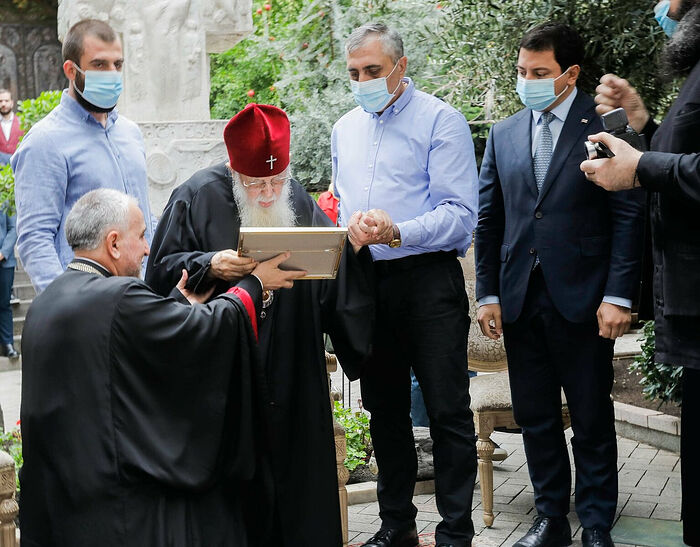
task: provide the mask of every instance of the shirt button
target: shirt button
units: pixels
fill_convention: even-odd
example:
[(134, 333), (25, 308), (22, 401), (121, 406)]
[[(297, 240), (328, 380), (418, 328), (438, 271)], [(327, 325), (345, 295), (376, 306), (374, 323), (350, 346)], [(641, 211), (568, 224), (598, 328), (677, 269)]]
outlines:
[(543, 217), (543, 213), (540, 211), (536, 211), (535, 214), (535, 218), (540, 219)]
[(382, 124), (383, 124), (383, 120), (380, 120), (379, 123)]
[(367, 187), (364, 187), (364, 191), (368, 191), (369, 187), (365, 186)]
[(375, 147), (377, 145), (377, 141), (374, 141), (373, 144)]
[(532, 256), (533, 255), (536, 253), (536, 250), (533, 248), (530, 248), (529, 252)]
[(373, 164), (369, 164), (369, 166), (367, 167), (372, 168), (373, 166)]

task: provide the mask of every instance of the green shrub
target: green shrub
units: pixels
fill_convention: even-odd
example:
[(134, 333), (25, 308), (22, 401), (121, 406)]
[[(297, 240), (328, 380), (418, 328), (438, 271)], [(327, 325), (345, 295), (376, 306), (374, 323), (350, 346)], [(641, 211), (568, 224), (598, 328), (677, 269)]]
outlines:
[(499, 120), (523, 108), (515, 92), (518, 45), (524, 33), (537, 24), (551, 19), (572, 25), (582, 36), (586, 44), (586, 57), (578, 87), (584, 92), (592, 95), (600, 77), (607, 72), (613, 72), (628, 79), (640, 92), (652, 114), (660, 118), (670, 104), (670, 86), (663, 83), (657, 75), (656, 58), (666, 38), (653, 18), (653, 3), (643, 4), (635, 0), (489, 0), (444, 0), (446, 22), (435, 37), (434, 61), (442, 67), (442, 84), (437, 90), (448, 102), (464, 112), (467, 108), (479, 108), (480, 119)]
[(362, 411), (356, 412), (349, 408), (343, 408), (341, 401), (334, 401), (334, 416), (337, 421), (345, 430), (347, 454), (344, 463), (345, 467), (351, 472), (355, 470), (359, 465), (363, 465), (367, 463), (372, 452), (371, 441), (371, 436), (369, 428), (369, 416)]
[(23, 464), (22, 443), (21, 433), (18, 421), (18, 425), (14, 430), (7, 432), (0, 432), (0, 449), (9, 453), (15, 462), (17, 489), (19, 492), (19, 475), (18, 473)]
[[(20, 122), (20, 126), (26, 133), (30, 130), (32, 126), (44, 117), (50, 112), (60, 103), (61, 91), (44, 91), (36, 99), (29, 99), (19, 102), (19, 106), (17, 115)], [(8, 165), (0, 167), (0, 203), (5, 207), (8, 214), (14, 215), (15, 211), (14, 176), (10, 166)]]
[(666, 402), (674, 402), (680, 404), (682, 395), (682, 379), (683, 367), (666, 364), (655, 363), (655, 344), (654, 321), (649, 321), (644, 323), (642, 334), (638, 340), (642, 342), (641, 353), (629, 367), (631, 371), (641, 373), (642, 377), (640, 383), (643, 387), (644, 396), (649, 400), (659, 400), (659, 406)]

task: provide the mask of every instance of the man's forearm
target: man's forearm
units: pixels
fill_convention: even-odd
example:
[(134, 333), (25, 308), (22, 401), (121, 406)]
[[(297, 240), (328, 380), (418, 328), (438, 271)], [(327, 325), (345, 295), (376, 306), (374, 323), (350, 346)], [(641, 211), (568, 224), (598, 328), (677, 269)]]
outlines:
[(64, 269), (55, 250), (53, 242), (43, 242), (27, 241), (20, 237), (17, 247), (20, 259), (25, 270), (28, 274), (35, 289), (38, 293), (42, 291), (57, 277), (63, 273)]

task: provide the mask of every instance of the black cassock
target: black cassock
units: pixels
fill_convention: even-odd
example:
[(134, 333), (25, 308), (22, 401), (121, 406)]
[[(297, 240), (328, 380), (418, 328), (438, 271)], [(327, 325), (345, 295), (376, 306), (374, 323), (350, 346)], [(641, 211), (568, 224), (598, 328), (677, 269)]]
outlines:
[[(260, 394), (263, 372), (257, 355), (251, 322), (241, 300), (231, 295), (220, 296), (206, 305), (191, 306), (182, 298), (163, 298), (135, 278), (105, 276), (69, 269), (36, 298), (28, 311), (22, 339), (23, 371), (21, 418), (25, 461), (20, 473), (21, 487), (20, 510), (22, 545), (34, 547), (176, 547), (249, 546), (243, 517), (251, 490), (259, 492), (259, 484), (252, 482), (263, 441), (258, 434), (263, 413)], [(249, 276), (238, 285), (247, 289), (259, 310), (262, 295), (258, 281)]]
[[(324, 351), (323, 332), (330, 334), (339, 360), (348, 376), (357, 378), (362, 361), (370, 349), (374, 303), (371, 280), (371, 256), (366, 248), (356, 255), (347, 243), (336, 280), (298, 280), (292, 289), (275, 291), (272, 305), (265, 310), (266, 317), (259, 321), (260, 337), (259, 346), (270, 396), (267, 409), (271, 465), (276, 502), (274, 546), (334, 547), (341, 544), (341, 537), (334, 446)], [(190, 286), (202, 291), (212, 282), (206, 275), (213, 255), (222, 249), (237, 249), (240, 221), (225, 164), (199, 171), (173, 192), (155, 234), (145, 280), (159, 293), (167, 293), (186, 268), (190, 276)], [(299, 226), (320, 226), (333, 225), (298, 182), (291, 181), (293, 205)], [(230, 284), (218, 280), (216, 293), (225, 291)]]

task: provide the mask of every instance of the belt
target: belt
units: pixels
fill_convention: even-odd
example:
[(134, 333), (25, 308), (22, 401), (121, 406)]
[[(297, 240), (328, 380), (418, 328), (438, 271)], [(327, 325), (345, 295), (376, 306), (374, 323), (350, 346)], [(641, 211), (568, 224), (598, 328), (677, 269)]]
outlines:
[(457, 250), (450, 251), (440, 251), (428, 253), (412, 255), (391, 260), (378, 260), (374, 262), (375, 272), (381, 275), (387, 275), (398, 272), (410, 270), (416, 267), (450, 261), (457, 258)]

